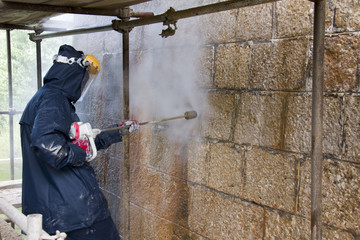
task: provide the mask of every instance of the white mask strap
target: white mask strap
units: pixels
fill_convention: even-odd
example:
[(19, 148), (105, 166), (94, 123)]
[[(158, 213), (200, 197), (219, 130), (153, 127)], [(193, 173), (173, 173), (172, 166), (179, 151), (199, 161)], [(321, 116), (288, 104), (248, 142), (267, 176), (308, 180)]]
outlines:
[(74, 63), (76, 63), (83, 68), (86, 68), (89, 64), (87, 60), (86, 62), (84, 58), (80, 58), (76, 59), (75, 57), (69, 58), (65, 56), (59, 55), (54, 55), (53, 60), (53, 62), (63, 63), (71, 65)]

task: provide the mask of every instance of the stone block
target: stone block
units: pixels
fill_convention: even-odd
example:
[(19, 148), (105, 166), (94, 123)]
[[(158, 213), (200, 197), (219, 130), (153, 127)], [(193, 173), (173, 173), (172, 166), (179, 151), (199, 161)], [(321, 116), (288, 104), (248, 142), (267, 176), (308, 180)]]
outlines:
[[(352, 163), (328, 159), (324, 159), (323, 166), (322, 191), (322, 220), (324, 224), (341, 229), (345, 229), (359, 235), (359, 218), (360, 220), (359, 194), (356, 194), (360, 186), (360, 181), (358, 177), (360, 173), (360, 167)], [(299, 213), (310, 220), (311, 204), (311, 162), (309, 158), (302, 164), (301, 171), (301, 175), (299, 197)], [(339, 235), (343, 235), (338, 231)], [(329, 233), (326, 234), (330, 237)]]
[(287, 115), (285, 135), (285, 149), (291, 151), (300, 152), (304, 152), (309, 153), (311, 149), (311, 121), (312, 107), (311, 100), (312, 100), (310, 95), (304, 94), (306, 95), (292, 95), (287, 97)]
[(237, 89), (247, 89), (249, 84), (249, 78), (250, 56), (250, 48), (248, 45), (230, 44), (226, 44), (224, 45), (219, 45), (216, 50), (215, 74), (214, 81), (214, 86), (218, 88)]
[(340, 28), (345, 30), (348, 31), (354, 31), (354, 29), (359, 29), (360, 27), (360, 6), (359, 2), (351, 0), (338, 0), (336, 1), (335, 10), (336, 14), (335, 15), (334, 24), (336, 28)]
[(359, 91), (358, 78), (358, 65), (360, 42), (360, 36), (339, 36), (329, 37), (325, 38), (325, 52), (324, 75), (324, 87), (326, 91)]
[(177, 239), (200, 240), (204, 240), (203, 237), (193, 232), (189, 231), (189, 228), (180, 226), (147, 211), (135, 205), (131, 205), (130, 233), (130, 237), (135, 240), (138, 239)]
[(308, 55), (308, 39), (304, 38), (293, 40), (280, 40), (272, 42), (259, 43), (253, 45), (253, 52), (251, 64), (251, 73), (250, 86), (251, 88), (268, 90), (300, 90), (305, 88), (306, 84), (306, 80), (305, 72)]
[[(311, 96), (306, 94), (304, 95), (289, 95), (287, 98), (287, 115), (285, 135), (285, 149), (292, 151), (309, 153), (311, 150), (311, 115), (312, 101)], [(341, 116), (341, 106), (342, 98), (335, 95), (335, 96), (324, 97), (324, 104), (323, 123), (324, 129), (323, 152), (334, 155), (341, 156), (342, 129)]]
[[(123, 222), (122, 221), (122, 210), (123, 212), (122, 203), (122, 199), (117, 196), (112, 194), (112, 193), (107, 191), (103, 191), (105, 198), (107, 199), (108, 205), (109, 211), (110, 209), (111, 216), (118, 230), (121, 231)], [(123, 233), (119, 232), (120, 235), (123, 235), (121, 234)]]
[(168, 175), (149, 168), (138, 166), (133, 166), (131, 170), (130, 179), (130, 190), (131, 202), (145, 209), (150, 212), (177, 224), (184, 226), (187, 224), (188, 216), (188, 206), (189, 190), (187, 186), (187, 182), (184, 180), (179, 178), (175, 178)]
[(285, 0), (276, 2), (275, 14), (276, 28), (275, 35), (277, 38), (284, 37), (291, 37), (295, 36), (308, 35), (312, 34), (313, 26), (313, 3), (309, 1), (303, 0)]
[(187, 151), (186, 145), (178, 143), (177, 139), (173, 139), (168, 137), (166, 131), (162, 132), (152, 133), (151, 141), (149, 145), (150, 149), (149, 161), (148, 163), (150, 167), (171, 175), (180, 177), (186, 179), (187, 169)]
[(191, 230), (207, 238), (220, 240), (224, 239), (262, 239), (264, 228), (264, 209), (257, 205), (242, 201), (239, 199), (217, 192), (212, 191), (202, 186), (195, 185), (191, 186), (189, 202), (189, 221), (188, 223)]
[(255, 40), (262, 39), (270, 39), (272, 36), (273, 21), (272, 17), (274, 4), (270, 3), (268, 4), (263, 4), (245, 8), (240, 8), (238, 11), (238, 18), (236, 22), (236, 40), (241, 41)]
[(280, 152), (270, 152), (265, 150), (254, 148), (250, 148), (245, 154), (246, 167), (245, 168), (245, 177), (244, 198), (269, 207), (294, 213), (296, 209), (295, 204), (296, 204), (297, 182), (298, 175), (297, 166), (301, 160), (301, 156), (299, 155)]
[(340, 229), (332, 228), (325, 226), (323, 226), (322, 231), (322, 239), (327, 240), (358, 240), (351, 233)]
[(360, 167), (356, 164), (327, 159), (324, 160), (323, 175), (323, 191), (322, 189), (323, 196), (322, 205), (323, 215), (322, 213), (324, 223), (342, 229), (346, 229), (354, 232), (358, 235), (360, 235), (360, 195), (358, 194), (360, 187), (360, 181), (359, 177), (360, 171)]
[(311, 161), (310, 156), (300, 163), (300, 175), (299, 179), (300, 179), (298, 195), (297, 213), (300, 215), (304, 216), (308, 219), (312, 218), (311, 217), (310, 212), (311, 214)]
[(265, 225), (266, 227), (264, 240), (274, 239), (311, 239), (311, 225), (310, 221), (304, 218), (272, 210), (266, 211), (266, 215), (265, 219), (266, 219)]
[(235, 107), (235, 98), (234, 94), (230, 93), (222, 93), (210, 92), (208, 98), (210, 109), (204, 114), (203, 119), (206, 119), (207, 125), (203, 127), (202, 132), (202, 136), (207, 137), (214, 138), (224, 140), (229, 140), (231, 136), (232, 130), (232, 123), (235, 115), (234, 111)]
[(201, 52), (199, 58), (197, 58), (197, 65), (199, 66), (199, 70), (198, 73), (199, 77), (195, 80), (197, 86), (201, 87), (202, 88), (209, 88), (213, 87), (214, 64), (214, 47), (212, 46), (206, 46), (208, 47), (201, 48)]
[(329, 95), (324, 98), (324, 104), (323, 127), (324, 131), (323, 148), (323, 152), (327, 154), (340, 157), (342, 153), (343, 137), (343, 130), (344, 124), (342, 121), (343, 115), (342, 111), (343, 103), (343, 98), (338, 95)]
[(188, 144), (187, 162), (187, 178), (189, 181), (205, 185), (208, 185), (209, 163), (208, 157), (209, 151), (209, 143), (196, 139), (191, 139)]
[(199, 26), (197, 30), (197, 38), (200, 42), (211, 43), (223, 43), (227, 42), (234, 41), (235, 37), (236, 10), (230, 10), (226, 11), (204, 15), (197, 17), (190, 18), (189, 21), (188, 26)]
[(131, 165), (130, 174), (130, 201), (134, 204), (140, 206), (145, 209), (156, 214), (157, 210), (157, 202), (162, 201), (159, 197), (160, 185), (160, 173), (151, 170), (151, 169), (143, 167), (136, 165)]
[(345, 135), (346, 147), (345, 158), (353, 161), (360, 162), (360, 120), (360, 95), (350, 95), (345, 97), (346, 101), (345, 106)]
[(223, 192), (236, 196), (240, 197), (243, 192), (245, 182), (244, 181), (244, 171), (243, 171), (245, 163), (245, 154), (244, 150), (237, 148), (232, 144), (220, 143), (213, 143), (210, 145), (209, 164), (209, 181), (208, 186), (217, 190)]
[(239, 144), (248, 144), (271, 147), (274, 148), (280, 148), (282, 144), (282, 125), (284, 122), (284, 117), (282, 116), (283, 108), (283, 99), (280, 94), (266, 93), (241, 93), (240, 98), (234, 136), (234, 141)]

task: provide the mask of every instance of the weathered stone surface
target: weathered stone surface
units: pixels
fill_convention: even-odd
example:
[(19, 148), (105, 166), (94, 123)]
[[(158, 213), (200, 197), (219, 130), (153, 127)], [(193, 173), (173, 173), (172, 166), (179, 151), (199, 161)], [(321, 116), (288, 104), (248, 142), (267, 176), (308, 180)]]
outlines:
[(187, 169), (187, 179), (192, 182), (199, 183), (204, 185), (208, 185), (209, 163), (208, 157), (209, 151), (209, 143), (202, 141), (194, 139), (193, 139), (188, 143), (187, 162), (188, 160)]
[(250, 47), (246, 45), (232, 44), (228, 44), (224, 45), (219, 45), (216, 50), (216, 58), (215, 67), (216, 65), (214, 83), (215, 87), (221, 88), (240, 89), (247, 89), (249, 84), (249, 73), (250, 51)]
[(235, 96), (232, 94), (221, 93), (209, 92), (209, 102), (210, 108), (207, 113), (205, 113), (204, 119), (207, 119), (207, 124), (208, 125), (204, 126), (202, 135), (207, 137), (220, 139), (225, 140), (229, 140), (231, 135), (231, 130), (232, 122), (234, 117), (235, 101)]
[(300, 163), (300, 175), (299, 180), (300, 178), (298, 197), (297, 195), (298, 201), (297, 213), (302, 216), (304, 216), (308, 219), (312, 218), (310, 214), (311, 212), (311, 161), (310, 156)]
[(131, 202), (151, 212), (179, 225), (186, 226), (188, 219), (188, 208), (189, 190), (186, 181), (182, 179), (173, 177), (166, 174), (155, 171), (149, 168), (134, 165), (131, 169), (130, 180), (130, 190)]
[(324, 226), (323, 225), (322, 232), (322, 239), (327, 240), (357, 240), (357, 238), (353, 236), (354, 235), (349, 232), (348, 232), (338, 229), (331, 228)]
[(203, 237), (191, 231), (187, 228), (180, 226), (158, 216), (135, 205), (131, 205), (131, 218), (130, 223), (131, 239), (135, 240), (142, 239), (176, 239), (199, 240), (203, 240)]
[(351, 160), (355, 161), (360, 162), (360, 96), (352, 95), (348, 95), (350, 96), (345, 96), (346, 101), (345, 110), (345, 120), (346, 122), (345, 127), (346, 149), (345, 158)]
[[(360, 173), (360, 168), (356, 164), (328, 159), (324, 159), (323, 166), (322, 201), (322, 223), (342, 229), (346, 229), (354, 232), (359, 235), (359, 224), (360, 215), (359, 194), (356, 194), (360, 186), (360, 181), (358, 177)], [(299, 213), (310, 219), (310, 210), (311, 204), (310, 200), (311, 196), (311, 162), (309, 158), (302, 164), (301, 173), (301, 178), (299, 196)]]
[(222, 12), (205, 15), (198, 17), (194, 17), (189, 20), (189, 26), (193, 26), (195, 25), (200, 27), (197, 30), (197, 34), (198, 38), (201, 42), (214, 43), (222, 43), (232, 41), (235, 39), (235, 32), (236, 14), (236, 10), (231, 10), (227, 11)]
[(332, 226), (335, 226), (342, 229), (348, 229), (353, 231), (358, 235), (360, 235), (360, 195), (358, 194), (360, 187), (360, 181), (359, 177), (360, 173), (360, 166), (346, 162), (336, 161), (327, 159), (324, 160), (323, 183), (323, 199), (322, 203), (323, 211), (323, 222)]
[(253, 45), (253, 54), (251, 64), (251, 81), (250, 79), (251, 88), (271, 90), (297, 90), (304, 89), (306, 84), (305, 77), (306, 60), (308, 53), (308, 40), (305, 38), (301, 38), (296, 40), (282, 40), (271, 42), (259, 43)]
[(343, 100), (341, 96), (337, 95), (331, 95), (324, 98), (324, 108), (323, 121), (324, 131), (323, 148), (323, 152), (327, 154), (337, 156), (341, 156), (342, 152), (343, 138), (343, 115), (342, 110)]
[(281, 142), (282, 127), (283, 119), (282, 115), (283, 107), (283, 100), (280, 94), (266, 93), (244, 93), (240, 95), (240, 99), (237, 116), (237, 120), (235, 128), (234, 141), (239, 144), (249, 144), (276, 148), (280, 148)]
[[(311, 96), (306, 94), (304, 95), (289, 95), (287, 98), (287, 115), (285, 135), (285, 148), (288, 150), (298, 152), (310, 152), (311, 148), (311, 107), (312, 109), (311, 100), (312, 102)], [(340, 156), (341, 152), (342, 131), (341, 114), (341, 98), (337, 96), (324, 97), (324, 113), (323, 122), (324, 130), (323, 151), (329, 154)]]
[(241, 197), (243, 190), (245, 182), (244, 181), (244, 171), (243, 171), (245, 163), (245, 154), (244, 150), (235, 148), (232, 144), (214, 143), (210, 145), (209, 168), (209, 187), (213, 188), (222, 192), (228, 193), (232, 195)]
[(276, 9), (275, 7), (276, 15), (276, 31), (275, 33), (276, 37), (287, 37), (312, 34), (313, 18), (313, 5), (310, 1), (302, 0), (284, 0), (276, 2)]
[(200, 77), (196, 78), (196, 82), (197, 86), (205, 88), (209, 88), (213, 87), (213, 83), (214, 65), (214, 49), (213, 45), (208, 47), (203, 47), (200, 55), (198, 59), (199, 72), (199, 76)]
[(112, 218), (116, 227), (118, 228), (120, 236), (121, 235), (124, 234), (120, 231), (123, 229), (123, 224), (122, 219), (123, 221), (122, 214), (123, 209), (122, 204), (122, 198), (113, 194), (109, 191), (103, 191), (103, 193), (106, 199), (107, 199), (108, 205), (111, 215)]
[(296, 179), (298, 174), (296, 168), (300, 160), (300, 156), (279, 152), (269, 152), (261, 149), (251, 148), (245, 152), (246, 165), (245, 172), (245, 180), (244, 197), (247, 199), (263, 205), (293, 213), (295, 209)]
[(325, 90), (330, 91), (359, 91), (358, 78), (358, 63), (360, 43), (360, 36), (345, 36), (339, 36), (329, 37), (325, 38), (325, 54), (324, 77), (324, 84)]
[(266, 219), (265, 225), (266, 227), (264, 240), (272, 239), (311, 239), (311, 225), (310, 221), (304, 218), (276, 211), (271, 210), (266, 211), (266, 215), (265, 219)]
[(272, 15), (273, 11), (273, 3), (263, 4), (251, 7), (244, 8), (240, 8), (238, 12), (238, 18), (236, 22), (236, 40), (242, 41), (245, 40), (270, 39), (271, 38), (273, 23)]
[(195, 185), (191, 187), (189, 202), (189, 226), (191, 230), (204, 236), (211, 239), (225, 240), (230, 239), (261, 239), (263, 235), (264, 219), (264, 210), (263, 208), (220, 193), (215, 192), (203, 187)]
[(337, 0), (336, 3), (335, 10), (336, 12), (335, 17), (335, 21), (334, 23), (335, 27), (344, 29), (349, 31), (360, 28), (360, 6), (359, 2), (352, 0)]

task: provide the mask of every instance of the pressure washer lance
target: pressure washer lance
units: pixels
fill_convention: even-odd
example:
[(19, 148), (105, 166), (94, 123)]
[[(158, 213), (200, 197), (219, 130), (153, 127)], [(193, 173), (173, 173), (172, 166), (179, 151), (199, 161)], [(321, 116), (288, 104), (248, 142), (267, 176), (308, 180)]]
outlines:
[[(92, 129), (90, 123), (76, 122), (74, 122), (71, 127), (69, 134), (70, 139), (76, 140), (80, 139), (81, 140), (88, 140), (88, 141), (90, 145), (90, 150), (87, 154), (86, 160), (89, 161), (93, 160), (97, 155), (97, 151), (94, 140), (97, 135), (103, 132), (105, 132), (127, 128), (129, 128), (129, 126), (123, 126), (111, 128), (103, 129), (104, 130), (96, 129)], [(197, 112), (195, 111), (188, 111), (184, 113), (184, 115), (156, 120), (144, 122), (139, 123), (139, 125), (153, 124), (166, 121), (185, 118), (187, 120), (193, 119), (197, 117)]]
[[(154, 124), (161, 122), (172, 120), (185, 118), (186, 120), (193, 119), (197, 117), (197, 112), (195, 111), (188, 111), (184, 113), (184, 115), (174, 117), (166, 118), (163, 119), (150, 121), (138, 123), (140, 124), (138, 125)], [(118, 130), (125, 128), (129, 128), (129, 126), (123, 126), (119, 127), (111, 128), (101, 130), (101, 132), (105, 132), (109, 131)]]

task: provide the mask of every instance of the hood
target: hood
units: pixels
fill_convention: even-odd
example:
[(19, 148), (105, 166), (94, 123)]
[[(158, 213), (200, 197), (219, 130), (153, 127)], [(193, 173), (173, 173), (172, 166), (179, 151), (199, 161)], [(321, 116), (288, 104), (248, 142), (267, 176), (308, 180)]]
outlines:
[[(63, 92), (68, 99), (75, 103), (79, 99), (81, 95), (81, 84), (86, 72), (86, 70), (76, 63), (70, 64), (55, 62), (51, 67), (47, 73), (44, 78), (44, 86), (57, 88)], [(58, 55), (65, 56), (69, 58), (74, 57), (77, 59), (83, 56), (83, 51), (78, 51), (69, 45), (62, 45), (59, 49)]]

